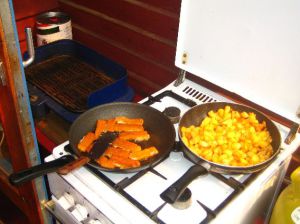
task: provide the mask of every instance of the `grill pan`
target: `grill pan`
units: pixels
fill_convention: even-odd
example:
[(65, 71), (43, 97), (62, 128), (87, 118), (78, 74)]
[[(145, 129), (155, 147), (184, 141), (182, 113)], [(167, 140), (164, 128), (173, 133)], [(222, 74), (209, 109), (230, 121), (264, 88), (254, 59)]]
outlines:
[[(34, 63), (25, 69), (26, 78), (29, 84), (38, 89), (49, 98), (58, 105), (63, 107), (68, 113), (79, 114), (95, 106), (116, 101), (129, 101), (133, 98), (133, 93), (131, 89), (127, 84), (127, 72), (125, 68), (95, 51), (73, 40), (59, 40), (43, 46), (37, 47)], [(49, 107), (57, 112), (58, 108), (52, 108), (54, 104), (49, 101)], [(24, 58), (26, 59), (27, 55), (25, 52)]]
[(113, 83), (115, 80), (105, 74), (101, 71), (98, 71), (90, 65), (71, 55), (61, 55), (53, 57), (29, 67), (25, 68), (27, 80), (47, 94), (70, 111), (79, 113), (88, 110), (88, 105), (87, 100), (90, 94)]

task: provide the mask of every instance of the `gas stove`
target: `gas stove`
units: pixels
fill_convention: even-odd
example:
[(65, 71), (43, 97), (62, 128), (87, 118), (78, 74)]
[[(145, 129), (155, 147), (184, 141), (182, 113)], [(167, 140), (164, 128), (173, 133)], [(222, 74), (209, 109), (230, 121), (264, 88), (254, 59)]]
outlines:
[[(267, 222), (292, 154), (300, 146), (300, 139), (298, 131), (300, 119), (299, 108), (300, 97), (299, 90), (300, 77), (299, 62), (300, 43), (298, 38), (300, 34), (298, 27), (300, 5), (298, 1), (263, 1), (255, 0), (245, 3), (239, 0), (221, 1), (193, 0), (181, 1), (179, 29), (176, 48), (175, 66), (181, 69), (178, 79), (139, 103), (144, 103), (170, 115), (172, 120), (178, 120), (175, 115), (179, 108), (181, 115), (194, 105), (214, 101), (230, 102), (230, 100), (185, 77), (186, 71), (241, 97), (292, 122), (294, 134), (287, 127), (275, 122), (281, 134), (282, 142), (279, 153), (269, 166), (257, 173), (249, 175), (221, 175), (210, 172), (205, 176), (198, 177), (187, 186), (189, 190), (185, 191), (173, 207), (160, 198), (160, 194), (183, 175), (194, 164), (185, 158), (177, 144), (167, 158), (155, 166), (137, 173), (125, 174), (108, 173), (85, 167), (76, 170), (64, 176), (53, 173), (48, 175), (53, 207), (49, 206), (49, 211), (53, 213), (64, 223), (190, 223), (257, 223), (263, 220)], [(68, 153), (68, 141), (54, 149), (53, 154), (45, 159), (49, 161)], [(289, 144), (285, 144), (285, 139), (291, 136), (296, 138)], [(176, 131), (179, 126), (175, 124)]]
[[(274, 199), (277, 194), (291, 156), (300, 140), (298, 138), (289, 145), (283, 143), (281, 152), (272, 164), (259, 173), (235, 175), (224, 175), (211, 172), (204, 176), (198, 177), (193, 181), (175, 206), (167, 203), (160, 198), (160, 194), (188, 170), (194, 164), (185, 158), (179, 147), (174, 146), (173, 150), (167, 158), (154, 167), (136, 173), (120, 174), (100, 171), (87, 166), (77, 169), (66, 175), (61, 176), (52, 172), (48, 177), (52, 198), (52, 208), (47, 202), (46, 206), (62, 223), (94, 223), (96, 219), (104, 223), (219, 223), (224, 223), (224, 220), (233, 223), (252, 223), (262, 218), (268, 218)], [(151, 106), (163, 112), (168, 108), (176, 108), (180, 110), (180, 115), (193, 106), (201, 103), (218, 101), (229, 102), (231, 101), (190, 80), (186, 80), (181, 85), (177, 86), (172, 83), (156, 93), (140, 102)], [(46, 162), (68, 154), (68, 141), (54, 149), (52, 155), (46, 158)], [(289, 131), (286, 127), (276, 123), (283, 139), (287, 136)], [(179, 124), (174, 124), (176, 131)]]

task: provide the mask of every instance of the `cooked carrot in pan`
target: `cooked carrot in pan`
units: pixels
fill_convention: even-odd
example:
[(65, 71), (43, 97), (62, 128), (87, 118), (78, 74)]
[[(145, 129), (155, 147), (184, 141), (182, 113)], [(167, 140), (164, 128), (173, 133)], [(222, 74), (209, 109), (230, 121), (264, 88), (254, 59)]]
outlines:
[(123, 169), (139, 167), (142, 163), (140, 161), (149, 159), (151, 157), (159, 153), (157, 149), (153, 146), (146, 148), (142, 150), (142, 147), (134, 142), (146, 141), (150, 139), (149, 133), (145, 130), (143, 126), (144, 120), (139, 118), (128, 118), (123, 116), (119, 116), (114, 118), (105, 120), (103, 119), (97, 120), (95, 131), (94, 133), (92, 132), (87, 133), (81, 140), (78, 145), (79, 150), (85, 152), (89, 152), (93, 146), (95, 141), (105, 135), (104, 133), (111, 132), (117, 133), (118, 137), (113, 140), (109, 140), (109, 145), (104, 152), (96, 161), (100, 166), (110, 169), (117, 168)]
[(103, 155), (97, 160), (95, 161), (103, 167), (110, 169), (112, 169), (116, 167), (114, 161)]
[(114, 132), (114, 126), (116, 122), (115, 123), (115, 119), (109, 119), (107, 122), (107, 131)]
[(124, 150), (120, 148), (110, 147), (108, 147), (105, 151), (103, 155), (107, 156), (108, 157), (116, 156), (124, 158), (129, 158), (129, 152)]
[(115, 155), (111, 157), (101, 156), (97, 161), (102, 167), (109, 168), (109, 169), (118, 168), (122, 169), (138, 167), (140, 166), (140, 162), (136, 160), (133, 160), (129, 158), (121, 157)]
[(132, 152), (139, 151), (141, 150), (141, 146), (138, 145), (138, 144), (125, 140), (124, 140), (120, 138), (116, 138), (112, 143), (113, 148), (114, 147), (117, 147), (122, 149), (126, 151)]
[(110, 129), (110, 131), (117, 132), (126, 132), (139, 131), (143, 131), (144, 129), (142, 125), (126, 124), (114, 124)]
[(144, 130), (143, 123), (143, 119), (131, 119), (124, 117), (115, 117), (117, 118), (106, 120), (98, 120), (96, 125), (95, 134), (97, 139), (102, 133), (108, 132), (106, 131), (115, 132), (125, 132), (138, 131), (142, 131)]
[(115, 155), (114, 155), (110, 158), (116, 167), (117, 167), (121, 169), (132, 168), (139, 167), (140, 165), (140, 161), (136, 160), (133, 160), (129, 158), (120, 157)]
[(115, 118), (116, 122), (116, 123), (123, 124), (128, 124), (139, 125), (143, 125), (144, 121), (143, 119), (137, 118), (133, 118), (133, 119), (122, 116), (117, 117)]
[(157, 154), (158, 154), (158, 150), (155, 147), (151, 146), (153, 147), (146, 148), (140, 151), (138, 151), (130, 153), (129, 158), (134, 159), (132, 160), (137, 160), (142, 161), (140, 160), (145, 160)]
[(78, 149), (81, 151), (85, 152), (89, 152), (91, 149), (93, 145), (93, 143), (96, 139), (95, 134), (92, 132), (88, 132), (80, 141), (78, 145)]
[(99, 138), (101, 134), (107, 132), (108, 126), (108, 121), (106, 120), (97, 120), (96, 128), (95, 133), (95, 137), (98, 138)]
[(119, 134), (119, 138), (120, 138), (124, 140), (128, 140), (139, 141), (137, 142), (142, 141), (146, 141), (150, 139), (150, 136), (148, 132), (146, 131), (138, 131), (136, 132), (123, 132)]

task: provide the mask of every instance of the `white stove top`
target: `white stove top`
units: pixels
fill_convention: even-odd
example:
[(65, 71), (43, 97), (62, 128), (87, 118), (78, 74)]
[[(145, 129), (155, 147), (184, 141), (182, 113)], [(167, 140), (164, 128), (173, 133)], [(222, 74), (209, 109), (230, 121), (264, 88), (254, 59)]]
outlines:
[[(282, 144), (283, 149), (276, 160), (263, 171), (253, 177), (249, 174), (245, 175), (224, 175), (222, 176), (233, 181), (233, 185), (229, 185), (225, 183), (211, 174), (196, 178), (188, 187), (192, 193), (192, 202), (189, 208), (182, 210), (177, 209), (166, 203), (160, 198), (160, 194), (188, 170), (194, 164), (182, 156), (182, 152), (171, 152), (169, 157), (154, 167), (154, 171), (152, 170), (147, 171), (134, 181), (130, 181), (136, 177), (136, 173), (124, 174), (120, 174), (98, 171), (102, 175), (99, 177), (85, 167), (76, 170), (62, 177), (68, 182), (103, 213), (114, 223), (150, 223), (154, 222), (171, 223), (199, 223), (204, 222), (211, 215), (213, 210), (218, 215), (210, 222), (221, 223), (225, 220), (230, 220), (233, 224), (232, 217), (235, 217), (235, 222), (238, 223), (246, 218), (246, 212), (251, 210), (254, 205), (257, 198), (265, 189), (269, 188), (272, 182), (272, 178), (284, 161), (288, 160), (291, 154), (296, 150), (300, 143), (300, 139), (298, 135), (291, 145)], [(167, 90), (170, 90), (185, 98), (190, 99), (198, 104), (211, 101), (225, 101), (229, 102), (229, 100), (189, 80), (185, 80), (185, 82), (178, 87), (174, 87), (172, 83), (152, 96), (155, 96)], [(189, 107), (166, 95), (160, 102), (155, 102), (152, 106), (161, 111), (170, 106), (175, 106), (181, 109), (181, 116)], [(46, 158), (46, 162), (66, 154), (63, 147), (69, 143), (67, 142), (53, 149), (53, 154)], [(283, 139), (286, 137), (289, 130), (284, 126), (277, 124)], [(226, 204), (220, 212), (218, 207), (222, 206), (225, 200)], [(254, 179), (250, 183), (244, 184), (248, 179)], [(204, 204), (209, 209), (205, 209), (200, 204)], [(234, 185), (237, 181), (241, 182), (238, 186)], [(103, 178), (108, 179), (109, 184), (103, 180)], [(243, 211), (237, 214), (236, 209)], [(141, 103), (145, 102), (148, 99), (144, 99)], [(175, 127), (177, 131), (177, 125)]]

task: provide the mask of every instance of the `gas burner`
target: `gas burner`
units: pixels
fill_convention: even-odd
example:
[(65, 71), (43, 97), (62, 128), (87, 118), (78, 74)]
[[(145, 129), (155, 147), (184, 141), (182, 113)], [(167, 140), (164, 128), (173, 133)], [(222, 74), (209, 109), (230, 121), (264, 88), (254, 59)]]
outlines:
[(188, 188), (187, 187), (184, 191), (179, 197), (176, 201), (176, 202), (172, 204), (172, 206), (177, 209), (181, 209), (180, 210), (186, 209), (190, 207), (192, 202), (191, 198), (192, 194), (190, 189)]
[(180, 114), (181, 112), (179, 108), (173, 106), (165, 108), (164, 112), (163, 110), (163, 114), (164, 114), (170, 119), (173, 124), (175, 124), (179, 122), (180, 118)]

